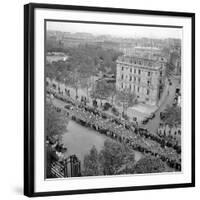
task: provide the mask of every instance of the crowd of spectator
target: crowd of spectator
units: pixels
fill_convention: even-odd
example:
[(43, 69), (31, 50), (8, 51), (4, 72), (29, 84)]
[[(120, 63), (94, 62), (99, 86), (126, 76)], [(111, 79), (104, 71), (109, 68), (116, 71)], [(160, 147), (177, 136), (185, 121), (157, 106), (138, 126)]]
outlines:
[(171, 127), (167, 124), (160, 124), (159, 129), (158, 127), (157, 133), (159, 136), (163, 136), (166, 137), (170, 136), (175, 139), (181, 136), (181, 130), (180, 126), (177, 126), (176, 124), (172, 127)]
[(98, 131), (99, 133), (104, 134), (114, 139), (127, 144), (131, 148), (134, 150), (142, 152), (142, 153), (157, 157), (164, 161), (171, 167), (177, 170), (181, 170), (181, 156), (172, 146), (168, 145), (158, 136), (156, 136), (143, 129), (141, 129), (133, 122), (112, 116), (103, 112), (103, 111), (97, 109), (86, 105), (69, 97), (65, 97), (51, 90), (46, 91), (51, 93), (57, 98), (63, 101), (72, 105), (74, 109), (66, 109), (66, 112), (69, 112), (73, 120), (80, 124), (94, 129)]

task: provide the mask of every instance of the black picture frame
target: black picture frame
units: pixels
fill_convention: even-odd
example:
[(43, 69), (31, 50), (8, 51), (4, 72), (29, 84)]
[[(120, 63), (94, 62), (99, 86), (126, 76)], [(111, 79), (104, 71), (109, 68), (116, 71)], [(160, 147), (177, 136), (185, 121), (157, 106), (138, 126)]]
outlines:
[[(161, 189), (166, 188), (174, 188), (195, 187), (195, 13), (177, 12), (172, 12), (148, 10), (123, 9), (119, 8), (92, 7), (80, 6), (67, 5), (45, 4), (41, 4), (31, 3), (24, 6), (24, 195), (31, 197), (41, 196), (64, 195), (80, 194), (89, 193), (112, 192), (130, 191), (139, 190)], [(192, 159), (191, 163), (192, 175), (191, 174), (192, 179), (191, 183), (172, 184), (164, 185), (150, 185), (127, 187), (108, 188), (90, 189), (79, 190), (63, 191), (57, 191), (35, 192), (34, 179), (35, 174), (34, 171), (34, 135), (35, 127), (34, 123), (35, 119), (34, 110), (35, 109), (34, 104), (35, 90), (34, 59), (34, 29), (35, 31), (34, 22), (34, 12), (36, 8), (51, 9), (63, 10), (68, 9), (68, 10), (91, 11), (113, 13), (122, 13), (147, 15), (164, 16), (168, 16), (187, 17), (191, 18), (192, 22), (191, 32), (192, 36), (192, 52), (191, 50), (192, 62), (191, 64), (192, 68), (192, 89), (191, 87), (192, 95), (192, 128), (191, 132), (192, 142), (191, 147), (192, 145)]]

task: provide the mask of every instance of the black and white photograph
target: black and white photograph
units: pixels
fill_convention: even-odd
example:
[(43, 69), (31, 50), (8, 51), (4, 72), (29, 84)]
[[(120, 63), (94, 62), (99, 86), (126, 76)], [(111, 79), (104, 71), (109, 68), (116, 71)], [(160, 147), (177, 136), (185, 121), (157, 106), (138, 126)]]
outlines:
[(129, 200), (135, 199), (144, 200), (148, 199), (159, 200), (197, 200), (200, 194), (199, 190), (198, 169), (200, 165), (198, 140), (200, 140), (200, 124), (198, 120), (200, 116), (200, 94), (198, 88), (200, 84), (200, 60), (197, 52), (200, 52), (200, 25), (199, 1), (195, 0), (187, 1), (170, 0), (166, 1), (154, 0), (149, 1), (143, 0), (138, 1), (126, 0), (122, 1), (82, 0), (36, 0), (32, 1), (28, 0), (8, 0), (2, 1), (1, 18), (1, 85), (1, 162), (0, 166), (1, 178), (1, 186), (0, 199), (21, 200), (34, 197), (58, 200), (66, 199), (71, 200)]
[(194, 13), (125, 9), (115, 8), (46, 4), (27, 4), (25, 8), (24, 28), (25, 59), (24, 78), (25, 82), (24, 105), (25, 115), (24, 150), (24, 181), (25, 195), (31, 196), (63, 195), (75, 194), (109, 192), (187, 187), (193, 187), (195, 183), (195, 134), (194, 114), (195, 110), (194, 95), (195, 82), (194, 75), (194, 49)]
[(182, 126), (181, 122), (182, 94), (181, 82), (182, 52), (182, 28), (177, 26), (171, 26), (136, 24), (113, 24), (98, 22), (92, 22), (52, 20), (46, 19), (45, 24), (45, 132), (45, 179), (93, 176), (108, 176), (167, 173), (180, 173), (182, 169)]

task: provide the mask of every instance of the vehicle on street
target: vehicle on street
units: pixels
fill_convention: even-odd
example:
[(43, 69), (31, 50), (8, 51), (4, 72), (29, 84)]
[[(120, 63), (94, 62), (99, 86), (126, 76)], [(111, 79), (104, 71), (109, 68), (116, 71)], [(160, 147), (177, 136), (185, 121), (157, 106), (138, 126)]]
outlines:
[(151, 113), (149, 117), (148, 118), (152, 120), (154, 117), (155, 119), (155, 113)]
[(69, 104), (66, 104), (64, 107), (64, 108), (69, 110), (73, 110), (73, 106)]
[(147, 124), (149, 120), (150, 119), (146, 118), (142, 121), (142, 124)]

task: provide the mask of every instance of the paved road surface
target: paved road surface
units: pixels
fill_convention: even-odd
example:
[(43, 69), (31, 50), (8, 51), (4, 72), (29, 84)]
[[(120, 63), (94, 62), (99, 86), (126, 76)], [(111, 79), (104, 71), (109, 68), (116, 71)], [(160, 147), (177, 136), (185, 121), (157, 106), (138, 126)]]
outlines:
[(173, 78), (171, 78), (172, 84), (173, 85), (169, 86), (169, 94), (163, 102), (161, 106), (158, 109), (155, 114), (156, 114), (155, 118), (154, 119), (149, 121), (146, 125), (142, 125), (143, 127), (148, 129), (151, 133), (156, 133), (159, 126), (160, 120), (160, 112), (163, 112), (167, 106), (168, 105), (172, 105), (175, 95), (175, 91), (176, 89), (179, 85), (179, 81), (177, 79)]

